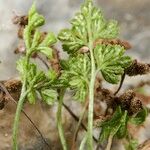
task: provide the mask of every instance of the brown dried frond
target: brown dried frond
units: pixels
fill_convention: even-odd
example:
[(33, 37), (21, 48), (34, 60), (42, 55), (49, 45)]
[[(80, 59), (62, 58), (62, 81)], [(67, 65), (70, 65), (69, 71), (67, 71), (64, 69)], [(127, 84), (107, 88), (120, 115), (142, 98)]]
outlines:
[(25, 54), (26, 52), (26, 50), (24, 42), (20, 41), (18, 45), (18, 46), (14, 51), (15, 54)]
[(118, 97), (119, 96), (114, 96), (110, 90), (106, 89), (101, 89), (96, 96), (96, 98), (102, 101), (105, 101), (107, 105), (108, 109), (110, 108), (114, 110), (115, 110), (116, 107), (120, 105), (123, 110), (127, 110), (130, 116), (131, 115), (132, 115), (138, 112), (143, 108), (142, 101), (138, 98), (133, 90), (129, 90), (124, 93)]
[[(108, 44), (114, 45), (118, 45), (122, 46), (127, 50), (131, 48), (132, 47), (130, 43), (124, 40), (116, 39), (99, 39), (94, 42), (94, 47), (96, 47), (96, 45), (101, 44), (109, 45)], [(79, 53), (88, 53), (89, 52), (89, 48), (86, 46), (84, 46), (79, 49)]]
[(132, 63), (132, 65), (125, 70), (125, 73), (130, 76), (142, 75), (146, 74), (150, 72), (150, 64), (142, 63), (141, 63), (136, 60), (135, 59)]
[[(9, 93), (10, 91), (11, 96), (16, 100), (20, 99), (19, 98), (22, 85), (20, 80), (12, 80), (14, 79), (6, 81), (1, 81), (2, 83), (8, 91)], [(6, 94), (3, 90), (1, 86), (0, 95), (0, 109), (3, 109), (5, 105), (10, 99), (11, 98), (7, 95)]]
[(101, 101), (105, 101), (106, 103), (108, 108), (115, 108), (116, 106), (116, 102), (114, 98), (115, 98), (113, 94), (110, 90), (106, 89), (104, 89), (98, 88), (97, 93), (96, 95), (95, 93), (96, 98), (100, 100)]
[(131, 101), (135, 96), (135, 94), (132, 90), (128, 90), (128, 91), (122, 94), (118, 99), (118, 103), (120, 103), (123, 109), (128, 109), (130, 107)]
[(135, 92), (131, 90), (129, 90), (117, 98), (118, 105), (119, 104), (120, 104), (122, 108), (123, 109), (128, 111), (129, 115), (132, 115), (140, 111), (143, 107), (141, 100), (138, 98), (136, 96)]
[(131, 102), (129, 110), (129, 114), (132, 114), (130, 115), (135, 114), (140, 111), (143, 107), (141, 100), (136, 97), (132, 99)]
[(114, 45), (118, 45), (122, 46), (127, 50), (131, 48), (132, 47), (130, 43), (124, 40), (116, 39), (99, 39), (95, 41), (94, 46), (96, 46), (98, 44), (103, 44), (108, 45), (109, 44)]
[(52, 68), (57, 74), (59, 76), (61, 71), (60, 62), (59, 51), (57, 49), (53, 47), (53, 55), (52, 59), (48, 60), (49, 61)]
[(23, 35), (25, 26), (20, 26), (18, 29), (18, 38), (23, 39)]
[(13, 24), (17, 24), (23, 26), (27, 25), (28, 21), (28, 16), (22, 15), (24, 16), (16, 16), (18, 15), (14, 16), (12, 20)]
[(25, 27), (28, 23), (28, 16), (24, 16), (26, 15), (22, 16), (15, 16), (12, 20), (13, 23), (18, 25), (19, 27), (18, 32), (18, 36), (21, 40), (23, 37), (23, 32)]
[(9, 80), (5, 82), (4, 83), (5, 88), (6, 87), (9, 92), (16, 92), (20, 91), (20, 90), (22, 86), (22, 84), (20, 80)]

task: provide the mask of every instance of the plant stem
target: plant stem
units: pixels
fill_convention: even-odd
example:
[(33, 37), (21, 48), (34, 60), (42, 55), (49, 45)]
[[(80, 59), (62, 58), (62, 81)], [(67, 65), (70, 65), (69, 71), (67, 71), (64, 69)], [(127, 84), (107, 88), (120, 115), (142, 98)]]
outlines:
[(108, 139), (108, 142), (105, 150), (111, 150), (112, 143), (113, 137), (113, 135), (110, 135)]
[[(65, 108), (75, 120), (76, 121), (78, 122), (79, 120), (78, 116), (75, 115), (68, 107), (69, 106), (66, 106), (63, 102), (63, 105)], [(81, 122), (81, 126), (86, 132), (87, 130), (87, 129), (85, 125)], [(93, 135), (93, 141), (94, 139), (95, 143), (98, 143), (98, 139), (96, 139)]]
[[(50, 145), (49, 144), (45, 139), (43, 135), (36, 125), (28, 115), (22, 107), (22, 111), (21, 109), (22, 112), (25, 116), (30, 122), (37, 131), (41, 137), (44, 143), (50, 148)], [(16, 101), (11, 95), (5, 86), (0, 82), (0, 86), (5, 93), (10, 99), (13, 103), (17, 105), (18, 103)]]
[(89, 39), (88, 46), (90, 50), (91, 66), (91, 77), (89, 87), (89, 100), (88, 115), (88, 140), (87, 138), (88, 144), (88, 148), (89, 150), (93, 150), (93, 140), (92, 136), (93, 130), (93, 114), (94, 98), (94, 93), (95, 77), (95, 71), (96, 73), (95, 65), (95, 61), (93, 51), (93, 40), (91, 26), (91, 13), (93, 12), (89, 12), (88, 20), (87, 21), (88, 37)]
[[(23, 82), (20, 96), (17, 106), (15, 117), (14, 121), (13, 130), (13, 150), (18, 150), (18, 145), (17, 141), (19, 140), (17, 140), (18, 132), (19, 124), (20, 116), (24, 102), (27, 95), (30, 91), (30, 89), (28, 90), (26, 89), (27, 79), (27, 73), (25, 73), (24, 81)], [(26, 65), (27, 63), (26, 69), (27, 69), (29, 64), (30, 54), (26, 54)]]
[(81, 142), (79, 149), (80, 150), (84, 150), (85, 148), (84, 147), (87, 140), (87, 132), (86, 134)]
[(22, 88), (20, 97), (18, 103), (16, 112), (14, 121), (13, 130), (13, 150), (18, 150), (17, 138), (19, 125), (20, 115), (23, 105), (25, 99), (28, 93), (28, 91), (26, 91), (26, 85), (24, 81)]
[(77, 125), (74, 136), (74, 141), (76, 141), (78, 132), (81, 124), (86, 111), (88, 105), (88, 101), (86, 101), (85, 105), (82, 111)]
[(65, 92), (65, 90), (60, 90), (59, 97), (58, 107), (57, 114), (57, 125), (60, 138), (63, 149), (63, 150), (67, 150), (67, 144), (64, 136), (64, 132), (62, 124), (62, 111), (63, 99)]
[(78, 135), (79, 130), (83, 119), (88, 105), (88, 101), (86, 101), (85, 105), (81, 113), (77, 126), (74, 133), (73, 139), (72, 146), (71, 150), (73, 150), (75, 145), (76, 140)]
[(114, 96), (116, 96), (120, 90), (122, 86), (125, 79), (125, 75), (127, 74), (124, 73), (121, 78), (121, 80), (119, 86), (117, 90), (114, 94)]
[(93, 54), (93, 52), (91, 52), (91, 67), (92, 65), (91, 74), (91, 78), (89, 88), (89, 100), (88, 115), (88, 146), (89, 144), (88, 149), (91, 150), (93, 149), (93, 137), (92, 139), (93, 131), (93, 114), (94, 98), (94, 92), (95, 76), (95, 64)]

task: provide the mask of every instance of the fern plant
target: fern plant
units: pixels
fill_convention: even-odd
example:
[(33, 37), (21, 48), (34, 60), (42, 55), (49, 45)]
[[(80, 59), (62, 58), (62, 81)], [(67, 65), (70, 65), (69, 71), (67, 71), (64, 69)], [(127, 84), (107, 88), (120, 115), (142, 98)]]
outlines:
[[(127, 126), (130, 123), (137, 125), (138, 125), (142, 124), (147, 116), (147, 109), (144, 108), (133, 116), (130, 116), (127, 111), (128, 110), (122, 110), (120, 106), (118, 106), (115, 112), (110, 120), (107, 120), (101, 123), (100, 125), (102, 129), (101, 133), (100, 134), (99, 140), (102, 144), (104, 142), (102, 141), (108, 140), (110, 138), (116, 137), (119, 139), (125, 138), (129, 139), (130, 134), (128, 133)], [(129, 144), (126, 148), (127, 150), (134, 149), (129, 147), (136, 147), (134, 146), (135, 142), (135, 139), (130, 139)], [(109, 149), (111, 148), (107, 148), (105, 149)], [(137, 147), (137, 144), (136, 145)]]
[(51, 85), (55, 82), (55, 78), (52, 70), (47, 73), (46, 73), (38, 68), (36, 64), (32, 63), (32, 62), (31, 58), (33, 53), (41, 53), (50, 59), (52, 58), (52, 53), (53, 49), (49, 47), (56, 43), (56, 38), (52, 32), (48, 33), (44, 39), (41, 38), (42, 35), (41, 32), (37, 29), (45, 23), (45, 21), (44, 17), (38, 14), (35, 7), (35, 4), (33, 4), (29, 12), (28, 17), (28, 26), (27, 24), (24, 30), (23, 38), (25, 42), (26, 49), (26, 53), (24, 57), (21, 57), (17, 63), (17, 69), (19, 70), (21, 77), (22, 84), (22, 88), (20, 96), (18, 103), (14, 122), (13, 133), (13, 149), (16, 150), (18, 149), (17, 137), (18, 133), (19, 122), (21, 110), (26, 99), (30, 102), (28, 103), (35, 104), (37, 97), (37, 93), (39, 93), (45, 103), (52, 105), (57, 98), (57, 89), (54, 88), (49, 85)]
[[(110, 83), (115, 84), (119, 82), (121, 76), (126, 68), (130, 66), (131, 62), (131, 58), (127, 56), (124, 56), (125, 51), (124, 47), (117, 45), (94, 45), (95, 41), (99, 39), (107, 39), (116, 38), (118, 35), (118, 26), (117, 22), (112, 20), (110, 21), (106, 21), (103, 16), (100, 10), (96, 8), (93, 4), (91, 0), (86, 0), (82, 6), (80, 10), (71, 21), (72, 28), (68, 29), (64, 29), (59, 33), (58, 38), (63, 44), (63, 48), (69, 55), (69, 65), (64, 72), (65, 76), (71, 76), (69, 83), (69, 87), (72, 89), (75, 89), (75, 98), (83, 102), (87, 97), (89, 98), (88, 115), (88, 133), (87, 137), (88, 149), (91, 150), (93, 149), (93, 141), (92, 137), (93, 129), (93, 116), (94, 94), (94, 90), (95, 78), (100, 71), (105, 80)], [(88, 53), (81, 54), (79, 50), (84, 46), (88, 48)], [(78, 70), (79, 67), (79, 72)]]
[[(74, 18), (70, 22), (72, 26), (68, 29), (62, 29), (58, 35), (58, 38), (62, 44), (62, 48), (68, 54), (68, 58), (65, 60), (59, 59), (60, 71), (59, 76), (56, 71), (52, 68), (47, 71), (43, 71), (32, 61), (32, 55), (36, 53), (41, 53), (50, 60), (53, 58), (53, 53), (54, 51), (52, 47), (58, 40), (52, 32), (48, 33), (43, 37), (42, 33), (39, 29), (40, 26), (44, 25), (45, 21), (44, 17), (36, 12), (35, 4), (32, 5), (28, 15), (28, 23), (25, 27), (23, 35), (26, 51), (25, 56), (21, 57), (17, 63), (17, 68), (20, 73), (22, 84), (22, 88), (15, 116), (13, 132), (13, 150), (18, 150), (18, 144), (17, 139), (20, 114), (21, 110), (25, 101), (28, 100), (30, 104), (36, 104), (36, 99), (39, 97), (50, 106), (58, 99), (57, 122), (58, 131), (63, 150), (67, 150), (68, 146), (65, 137), (62, 121), (62, 113), (63, 101), (66, 90), (69, 89), (74, 92), (73, 98), (81, 103), (88, 103), (88, 123), (87, 132), (82, 141), (79, 149), (83, 150), (87, 143), (87, 149), (92, 150), (94, 149), (93, 140), (93, 127), (94, 101), (96, 93), (95, 85), (97, 77), (103, 78), (103, 80), (111, 84), (118, 84), (120, 81), (122, 76), (130, 69), (130, 74), (131, 75), (136, 73), (131, 72), (135, 70), (133, 61), (130, 57), (125, 55), (125, 47), (117, 43), (113, 44), (109, 43), (98, 43), (97, 40), (109, 40), (118, 38), (119, 29), (117, 21), (111, 20), (107, 21), (103, 16), (101, 10), (95, 7), (92, 0), (85, 0), (78, 13), (76, 13)], [(125, 94), (125, 103), (123, 102), (123, 98), (110, 95), (108, 94), (111, 98), (116, 106), (112, 107), (114, 111), (113, 115), (108, 119), (98, 125), (101, 129), (99, 141), (101, 143), (106, 140), (109, 141), (106, 149), (109, 150), (111, 146), (112, 137), (123, 138), (127, 138), (129, 142), (128, 148), (136, 147), (137, 145), (134, 139), (130, 138), (127, 128), (127, 123), (132, 123), (139, 125), (143, 123), (147, 115), (147, 109), (138, 101), (136, 101), (139, 107), (134, 113), (128, 110), (129, 105), (134, 97), (133, 95)], [(83, 113), (80, 117), (78, 127), (82, 121)], [(146, 66), (146, 73), (150, 67)], [(137, 61), (135, 66), (138, 66)]]

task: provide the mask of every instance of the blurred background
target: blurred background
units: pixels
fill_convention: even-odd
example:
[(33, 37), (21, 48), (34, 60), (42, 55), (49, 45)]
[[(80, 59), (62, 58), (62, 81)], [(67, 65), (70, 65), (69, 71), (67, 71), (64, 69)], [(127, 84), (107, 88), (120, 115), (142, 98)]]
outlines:
[[(95, 3), (100, 7), (104, 14), (107, 19), (114, 19), (118, 21), (120, 26), (120, 35), (121, 39), (127, 40), (131, 43), (133, 47), (131, 51), (129, 51), (134, 57), (139, 58), (145, 61), (148, 61), (150, 57), (150, 16), (150, 10), (149, 12), (150, 4), (150, 0), (95, 0)], [(18, 15), (22, 15), (26, 14), (34, 0), (0, 0), (0, 59), (2, 62), (0, 66), (1, 75), (0, 73), (0, 79), (7, 79), (11, 77), (18, 76), (15, 67), (15, 60), (19, 57), (12, 54), (17, 45), (17, 26), (13, 25), (11, 21), (15, 13)], [(75, 12), (79, 9), (80, 5), (84, 0), (36, 0), (37, 4), (38, 11), (46, 17), (46, 24), (43, 30), (49, 31), (50, 30), (58, 34), (59, 30), (70, 25), (68, 22), (72, 17)]]
[[(150, 0), (95, 0), (96, 5), (100, 7), (106, 19), (114, 19), (118, 21), (120, 26), (120, 38), (126, 40), (130, 42), (132, 46), (131, 50), (127, 51), (132, 57), (145, 62), (150, 62)], [(16, 60), (20, 57), (14, 54), (14, 51), (17, 46), (18, 42), (17, 33), (17, 26), (12, 24), (12, 19), (14, 16), (14, 14), (21, 15), (26, 15), (34, 0), (0, 0), (0, 62), (0, 80), (4, 80), (18, 76), (16, 69)], [(46, 24), (43, 28), (43, 30), (48, 31), (53, 31), (56, 35), (59, 31), (59, 30), (64, 28), (69, 27), (69, 20), (73, 17), (74, 13), (78, 10), (83, 0), (36, 0), (38, 12), (46, 17)], [(57, 131), (55, 121), (55, 117), (49, 118), (49, 116), (56, 112), (56, 107), (50, 110), (46, 111), (41, 108), (40, 103), (33, 107), (25, 106), (25, 110), (32, 116), (32, 120), (35, 122), (45, 135), (49, 133), (48, 137), (56, 136), (57, 133), (54, 131)], [(0, 123), (0, 150), (11, 150), (11, 132), (15, 108), (11, 109), (11, 104), (4, 111), (0, 111), (0, 117), (2, 120), (6, 120), (6, 122)], [(32, 127), (25, 118), (21, 119), (24, 120), (21, 124), (21, 128), (20, 128), (22, 140), (24, 142), (30, 142), (28, 137), (32, 138), (36, 137)], [(141, 77), (131, 78), (132, 79), (127, 78), (125, 85), (134, 83), (136, 84), (139, 79), (145, 80), (150, 78), (149, 74), (148, 76)], [(145, 126), (148, 130), (143, 130), (144, 134), (141, 135), (142, 142), (145, 139), (150, 138), (149, 132), (145, 132), (149, 130), (150, 121)], [(71, 129), (73, 123), (70, 118), (65, 116), (64, 123), (71, 122), (68, 126), (66, 126), (66, 130)], [(72, 111), (75, 106), (71, 103), (67, 103), (72, 109)], [(21, 150), (32, 150), (27, 148)], [(120, 149), (122, 148), (114, 148), (114, 150)], [(69, 138), (71, 131), (70, 133), (67, 133)], [(77, 111), (79, 116), (80, 112), (81, 111)], [(5, 113), (5, 111), (10, 113)], [(51, 129), (48, 128), (51, 127)], [(57, 149), (60, 150), (60, 148)]]

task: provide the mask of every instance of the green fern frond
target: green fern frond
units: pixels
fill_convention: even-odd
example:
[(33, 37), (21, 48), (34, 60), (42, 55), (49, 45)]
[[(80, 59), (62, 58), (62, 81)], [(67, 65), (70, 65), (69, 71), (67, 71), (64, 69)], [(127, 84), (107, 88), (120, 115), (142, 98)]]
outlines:
[[(31, 63), (30, 59), (32, 54), (32, 53), (36, 52), (37, 53), (41, 53), (50, 59), (51, 57), (52, 59), (52, 48), (49, 46), (51, 46), (57, 42), (55, 35), (51, 32), (46, 35), (43, 40), (41, 40), (42, 34), (39, 30), (38, 28), (44, 24), (45, 22), (45, 20), (43, 16), (39, 14), (38, 13), (36, 9), (35, 4), (33, 4), (29, 12), (28, 17), (28, 23), (25, 28), (24, 31), (24, 38), (26, 49), (26, 54), (25, 56), (20, 58), (20, 59), (17, 63), (17, 68), (19, 71), (22, 78), (22, 82), (24, 82), (26, 79), (26, 88), (32, 92), (29, 92), (27, 96), (27, 97), (30, 103), (33, 104), (35, 103), (37, 93), (37, 89), (43, 92), (44, 89), (39, 89), (39, 87), (35, 86), (39, 83), (47, 84), (46, 83), (46, 82), (50, 82), (48, 79), (47, 75), (42, 71), (39, 70), (35, 64)], [(47, 99), (47, 96), (43, 96), (43, 94), (41, 94), (42, 97)], [(48, 92), (49, 94), (51, 93), (49, 92)], [(51, 97), (51, 95), (48, 96)], [(50, 102), (47, 103), (50, 104)]]
[(87, 25), (90, 20), (91, 24), (91, 31), (93, 42), (98, 39), (101, 38), (108, 38), (106, 39), (112, 38), (116, 38), (118, 35), (118, 26), (117, 22), (112, 20), (110, 21), (106, 21), (103, 16), (101, 11), (95, 7), (91, 1), (87, 1), (89, 2), (84, 3), (82, 7), (81, 8), (80, 12), (76, 13), (75, 17), (71, 20), (71, 25), (72, 25), (71, 29), (64, 29), (61, 31), (60, 32), (58, 36), (59, 40), (62, 41), (64, 49), (65, 50), (69, 53), (73, 53), (77, 51), (83, 46), (87, 46), (89, 37), (88, 36), (88, 32)]
[(125, 51), (124, 48), (118, 45), (97, 45), (95, 49), (94, 50), (94, 54), (96, 61), (97, 67), (101, 72), (105, 80), (110, 83), (115, 84), (119, 82), (119, 80), (120, 76), (124, 73), (124, 69), (125, 69), (130, 66), (132, 62), (130, 57), (128, 56), (124, 56)]
[(76, 57), (71, 57), (68, 62), (67, 60), (67, 65), (65, 70), (63, 70), (62, 74), (61, 79), (66, 81), (68, 83), (68, 87), (75, 92), (74, 97), (77, 100), (84, 102), (85, 98), (86, 98), (88, 89), (88, 83), (90, 75), (90, 61), (88, 56), (86, 55), (79, 55)]

